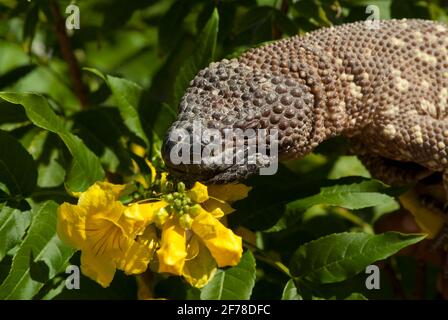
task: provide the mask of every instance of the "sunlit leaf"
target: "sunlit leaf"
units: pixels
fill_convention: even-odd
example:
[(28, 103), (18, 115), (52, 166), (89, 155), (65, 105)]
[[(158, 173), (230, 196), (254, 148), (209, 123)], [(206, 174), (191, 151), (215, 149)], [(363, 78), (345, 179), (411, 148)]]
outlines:
[(250, 298), (255, 281), (255, 259), (250, 251), (246, 251), (243, 255), (239, 264), (233, 267), (223, 270), (221, 269), (216, 272), (213, 278), (201, 291), (201, 300), (244, 300)]
[(4, 203), (0, 205), (0, 261), (4, 258), (8, 251), (11, 249), (21, 241), (23, 236), (31, 221), (31, 215), (29, 211), (23, 211), (13, 208)]
[[(0, 299), (30, 299), (43, 287), (44, 283), (40, 282), (41, 278), (51, 279), (56, 275), (63, 270), (66, 264), (75, 251), (71, 248), (66, 246), (58, 237), (56, 233), (56, 211), (58, 206), (54, 201), (49, 201), (42, 204), (33, 215), (33, 219), (29, 230), (19, 249), (13, 259), (11, 269), (9, 274), (0, 287)], [(45, 274), (39, 274), (39, 279), (33, 278), (32, 273), (33, 266)]]
[(282, 296), (282, 300), (303, 300), (302, 296), (297, 292), (297, 289), (295, 285), (293, 280), (291, 278), (286, 284), (284, 288)]
[(302, 245), (294, 254), (290, 264), (290, 270), (292, 275), (309, 281), (323, 283), (329, 283), (342, 281), (362, 271), (367, 266), (377, 261), (382, 260), (394, 254), (403, 248), (416, 243), (424, 239), (426, 235), (414, 234), (402, 234), (394, 232), (389, 232), (379, 235), (374, 235), (363, 233), (347, 233), (333, 234)]

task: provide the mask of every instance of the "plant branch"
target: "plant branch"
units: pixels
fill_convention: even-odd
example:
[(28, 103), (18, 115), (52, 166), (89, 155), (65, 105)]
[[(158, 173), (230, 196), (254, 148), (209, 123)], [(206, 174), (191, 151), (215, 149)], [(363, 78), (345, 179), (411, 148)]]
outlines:
[(268, 264), (280, 271), (286, 275), (291, 278), (293, 278), (290, 273), (289, 268), (284, 265), (281, 261), (276, 261), (267, 256), (265, 252), (256, 246), (246, 241), (243, 242), (244, 247), (245, 247), (250, 250), (253, 251), (255, 258)]
[(85, 87), (82, 81), (81, 70), (78, 62), (75, 56), (70, 42), (67, 34), (64, 20), (61, 14), (59, 6), (55, 0), (50, 0), (49, 2), (51, 11), (54, 21), (54, 26), (59, 45), (63, 58), (67, 64), (69, 69), (69, 73), (73, 87), (75, 95), (76, 95), (83, 109), (86, 109), (88, 105), (88, 99)]

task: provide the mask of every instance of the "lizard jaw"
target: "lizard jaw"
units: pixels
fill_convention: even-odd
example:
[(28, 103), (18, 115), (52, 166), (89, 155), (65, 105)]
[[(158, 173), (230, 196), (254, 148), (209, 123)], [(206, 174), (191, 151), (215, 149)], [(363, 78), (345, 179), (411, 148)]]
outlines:
[(260, 173), (260, 169), (270, 166), (274, 161), (277, 162), (277, 157), (271, 157), (265, 154), (259, 153), (249, 154), (249, 148), (246, 146), (239, 150), (240, 154), (235, 149), (231, 150), (227, 149), (227, 152), (232, 151), (231, 163), (227, 163), (223, 160), (225, 156), (225, 152), (220, 153), (211, 157), (205, 157), (200, 160), (200, 163), (174, 163), (170, 157), (171, 151), (175, 144), (165, 141), (162, 150), (162, 155), (168, 170), (172, 175), (184, 181), (191, 182), (200, 181), (209, 184), (221, 184), (239, 180), (243, 180), (253, 175)]

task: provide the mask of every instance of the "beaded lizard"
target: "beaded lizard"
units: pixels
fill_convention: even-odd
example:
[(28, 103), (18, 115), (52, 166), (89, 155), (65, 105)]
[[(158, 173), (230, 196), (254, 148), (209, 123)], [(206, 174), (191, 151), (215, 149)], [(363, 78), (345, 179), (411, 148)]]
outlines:
[(448, 44), (448, 27), (444, 24), (424, 20), (405, 19), (380, 21), (379, 28), (370, 28), (364, 21), (322, 29), (306, 34), (276, 41), (260, 47), (251, 49), (238, 58), (212, 63), (197, 74), (181, 100), (178, 117), (169, 131), (162, 152), (169, 171), (187, 180), (199, 180), (215, 183), (243, 179), (259, 170), (260, 164), (211, 165), (204, 162), (193, 164), (174, 164), (170, 159), (170, 152), (176, 143), (169, 138), (174, 129), (182, 128), (191, 133), (193, 120), (199, 121), (206, 128), (214, 128), (222, 131), (227, 128), (278, 129), (279, 160), (303, 157), (326, 139), (340, 135), (348, 137), (355, 151), (373, 175), (391, 184), (420, 180), (436, 172), (442, 175), (446, 186), (448, 181)]

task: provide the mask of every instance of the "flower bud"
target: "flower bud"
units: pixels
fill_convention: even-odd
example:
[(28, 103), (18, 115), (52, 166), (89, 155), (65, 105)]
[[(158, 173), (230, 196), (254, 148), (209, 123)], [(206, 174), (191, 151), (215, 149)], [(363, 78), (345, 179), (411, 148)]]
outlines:
[(188, 214), (184, 214), (179, 218), (179, 222), (182, 227), (186, 229), (190, 229), (193, 222), (193, 218)]
[(183, 193), (183, 191), (184, 193), (186, 188), (184, 183), (183, 182), (179, 182), (178, 184), (178, 188), (177, 188), (179, 192)]
[(169, 215), (168, 211), (164, 208), (161, 208), (156, 214), (155, 218), (156, 222), (157, 225), (162, 226), (167, 220), (169, 216)]
[(195, 217), (201, 213), (203, 209), (202, 208), (200, 204), (195, 204), (189, 208), (188, 213), (190, 216), (194, 218)]

